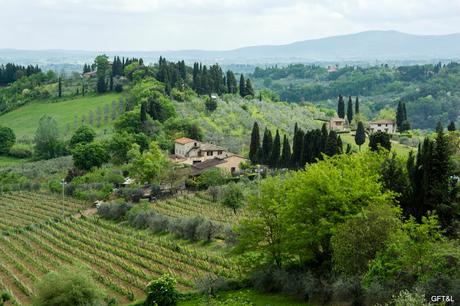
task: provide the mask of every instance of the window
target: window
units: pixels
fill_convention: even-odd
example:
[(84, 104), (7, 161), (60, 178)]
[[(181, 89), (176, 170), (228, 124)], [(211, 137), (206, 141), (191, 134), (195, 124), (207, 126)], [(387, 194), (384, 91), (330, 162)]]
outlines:
[(194, 164), (200, 163), (202, 161), (198, 160), (194, 160), (193, 163)]
[(235, 167), (231, 167), (231, 173), (233, 173), (237, 170), (236, 169)]
[(196, 141), (194, 144), (195, 148), (197, 145)]
[(221, 155), (223, 151), (221, 150), (219, 150), (218, 153), (218, 155)]
[(207, 156), (213, 156), (213, 151), (207, 151)]
[(378, 127), (381, 127), (381, 124), (378, 124)]

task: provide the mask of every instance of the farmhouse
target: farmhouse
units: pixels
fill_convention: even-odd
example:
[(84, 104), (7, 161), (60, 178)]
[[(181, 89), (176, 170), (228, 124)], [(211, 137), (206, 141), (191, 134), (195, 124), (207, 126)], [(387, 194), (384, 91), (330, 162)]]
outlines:
[(328, 124), (329, 129), (335, 131), (344, 131), (348, 129), (348, 122), (346, 119), (337, 117), (334, 117), (330, 119)]
[(175, 140), (175, 148), (174, 153), (171, 157), (174, 161), (178, 163), (192, 165), (192, 175), (197, 176), (204, 170), (215, 167), (224, 169), (231, 173), (237, 173), (240, 169), (240, 163), (247, 160), (243, 157), (230, 152), (224, 148), (210, 143), (204, 143), (188, 138), (183, 137)]
[(393, 120), (383, 119), (379, 119), (381, 120), (377, 120), (369, 122), (369, 129), (371, 133), (378, 132), (378, 131), (392, 134), (396, 132), (396, 125), (394, 121)]

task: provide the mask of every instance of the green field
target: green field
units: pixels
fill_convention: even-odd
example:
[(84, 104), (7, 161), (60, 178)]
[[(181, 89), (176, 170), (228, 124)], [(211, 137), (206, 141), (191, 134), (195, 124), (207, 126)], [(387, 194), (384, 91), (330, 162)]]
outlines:
[[(415, 148), (408, 146), (392, 141), (391, 143), (392, 147), (392, 151), (396, 152), (398, 155), (402, 156), (406, 156), (408, 155), (410, 151), (417, 151), (417, 148)], [(340, 134), (340, 136), (344, 144), (344, 149), (346, 148), (346, 144), (349, 143), (351, 144), (353, 149), (358, 150), (359, 149), (355, 142), (354, 137), (355, 136), (350, 133), (342, 133), (344, 134)], [(361, 147), (361, 151), (365, 151), (369, 150), (369, 138), (367, 134), (366, 136), (366, 141)]]
[[(50, 103), (44, 102), (33, 102), (0, 116), (0, 125), (12, 128), (14, 131), (18, 140), (26, 139), (31, 140), (38, 126), (39, 119), (46, 114), (56, 119), (61, 134), (65, 136), (69, 133), (68, 128), (74, 129), (74, 121), (75, 113), (79, 119), (84, 115), (88, 119), (91, 110), (95, 115), (98, 105), (102, 109), (107, 103), (110, 107), (113, 100), (118, 102), (120, 94), (112, 94), (82, 97), (63, 101)], [(101, 126), (100, 130), (104, 129), (104, 120), (101, 120)]]
[(8, 156), (0, 156), (0, 167), (3, 167), (8, 166), (21, 164), (27, 161), (23, 159), (20, 159)]

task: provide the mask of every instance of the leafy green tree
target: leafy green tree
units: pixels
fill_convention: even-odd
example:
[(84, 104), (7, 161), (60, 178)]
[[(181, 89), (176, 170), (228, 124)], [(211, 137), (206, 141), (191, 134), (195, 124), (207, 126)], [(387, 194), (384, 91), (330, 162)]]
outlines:
[(147, 286), (147, 297), (145, 303), (146, 306), (173, 306), (177, 305), (179, 300), (180, 295), (175, 287), (176, 283), (176, 280), (168, 274), (164, 274), (159, 278), (150, 282)]
[(259, 127), (257, 122), (254, 122), (251, 134), (251, 141), (249, 151), (249, 158), (253, 164), (258, 162), (259, 151), (260, 149), (260, 136)]
[(348, 276), (352, 276), (361, 275), (367, 271), (369, 263), (374, 259), (377, 253), (385, 248), (390, 238), (401, 226), (400, 212), (397, 206), (385, 205), (374, 205), (372, 204), (356, 215), (348, 219), (343, 223), (338, 225), (331, 239), (332, 255), (334, 270)]
[(234, 182), (230, 182), (230, 183), (226, 185), (223, 191), (222, 199), (222, 203), (227, 206), (234, 210), (234, 214), (236, 214), (237, 209), (242, 207), (244, 204), (244, 194), (241, 185), (237, 184)]
[[(133, 134), (130, 134), (125, 131), (114, 134), (108, 143), (108, 149), (110, 153), (111, 160), (114, 164), (119, 165), (123, 164), (129, 161), (128, 153), (132, 148), (133, 143), (135, 142), (134, 139)], [(139, 149), (142, 149), (140, 145), (139, 144)]]
[(114, 128), (116, 132), (138, 133), (142, 131), (142, 123), (140, 120), (140, 114), (135, 111), (131, 111), (123, 114), (114, 122)]
[(11, 148), (14, 144), (16, 140), (15, 134), (14, 133), (12, 129), (7, 127), (0, 127), (0, 155), (3, 154), (8, 154)]
[(93, 280), (85, 272), (74, 269), (63, 269), (56, 272), (51, 272), (45, 275), (41, 281), (37, 284), (37, 294), (32, 305), (39, 306), (72, 306), (77, 305), (81, 306), (86, 305), (99, 305), (103, 303), (104, 299), (104, 294)]
[(82, 143), (83, 144), (89, 143), (93, 141), (96, 134), (95, 134), (94, 130), (89, 127), (85, 125), (83, 125), (76, 130), (72, 136), (69, 143), (70, 147), (74, 147), (78, 144)]
[(100, 167), (109, 160), (109, 155), (104, 145), (100, 143), (81, 143), (76, 145), (72, 151), (72, 155), (75, 167), (82, 170), (89, 170), (95, 167)]
[(110, 66), (108, 58), (106, 55), (98, 55), (95, 59), (94, 63), (96, 67), (97, 85), (97, 92), (99, 93), (103, 93), (107, 91), (107, 87), (106, 78), (108, 75), (110, 71)]
[(128, 156), (130, 160), (129, 168), (130, 172), (134, 178), (138, 179), (139, 183), (159, 183), (164, 174), (168, 161), (161, 151), (157, 143), (153, 141), (150, 144), (150, 150), (141, 153), (139, 144), (133, 144), (132, 149), (128, 152)]
[(345, 118), (345, 103), (342, 95), (339, 95), (338, 108), (337, 113), (340, 118)]
[(369, 137), (369, 146), (370, 150), (374, 151), (378, 151), (379, 147), (381, 147), (388, 150), (389, 152), (391, 149), (391, 143), (390, 136), (388, 133), (377, 131), (379, 132), (372, 133)]
[(59, 156), (61, 152), (57, 123), (53, 118), (47, 115), (45, 115), (40, 118), (38, 127), (35, 134), (35, 150), (38, 156), (47, 159), (53, 158)]
[(222, 169), (216, 168), (212, 168), (206, 170), (201, 173), (197, 180), (198, 187), (201, 189), (206, 189), (212, 186), (218, 186), (223, 185), (225, 184), (227, 180), (227, 176), (223, 171)]
[(362, 122), (360, 122), (362, 121), (358, 122), (357, 129), (355, 135), (355, 143), (359, 146), (359, 150), (361, 150), (361, 145), (365, 143), (366, 137), (364, 126)]
[(349, 98), (347, 108), (347, 119), (349, 123), (351, 123), (353, 119), (353, 105), (352, 98), (350, 95)]

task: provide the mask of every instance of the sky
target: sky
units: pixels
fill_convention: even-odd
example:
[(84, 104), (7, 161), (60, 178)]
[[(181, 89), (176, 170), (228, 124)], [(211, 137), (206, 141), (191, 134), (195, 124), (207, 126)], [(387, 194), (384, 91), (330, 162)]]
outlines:
[(460, 32), (460, 0), (264, 0), (0, 0), (0, 48), (36, 49), (57, 49), (107, 51), (132, 51), (192, 49), (225, 50), (246, 46), (272, 44), (284, 44), (297, 41), (371, 30), (394, 30), (415, 34), (447, 34)]

